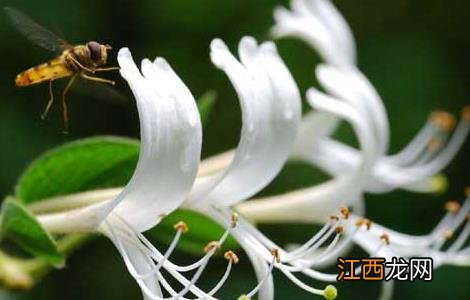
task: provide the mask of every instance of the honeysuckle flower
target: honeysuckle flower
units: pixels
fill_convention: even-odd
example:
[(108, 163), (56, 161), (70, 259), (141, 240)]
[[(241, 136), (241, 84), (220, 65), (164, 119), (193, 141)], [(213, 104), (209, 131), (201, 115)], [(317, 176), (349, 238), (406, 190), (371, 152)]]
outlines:
[[(125, 188), (112, 200), (62, 212), (40, 215), (38, 218), (45, 228), (54, 233), (64, 233), (81, 231), (102, 233), (111, 239), (121, 253), (129, 269), (137, 280), (146, 298), (155, 299), (162, 296), (157, 273), (139, 278), (135, 273), (145, 274), (154, 269), (154, 262), (146, 252), (146, 241), (139, 233), (156, 225), (160, 220), (162, 215), (168, 214), (180, 205), (188, 195), (197, 173), (200, 157), (202, 139), (201, 124), (194, 98), (166, 61), (159, 57), (153, 62), (145, 59), (142, 63), (142, 74), (136, 67), (127, 48), (119, 50), (118, 60), (121, 68), (121, 74), (127, 81), (135, 96), (139, 113), (141, 133), (141, 150), (137, 166), (132, 178)], [(162, 267), (167, 269), (171, 274), (176, 272), (165, 263)], [(189, 287), (187, 280), (179, 279)]]
[[(231, 162), (226, 169), (209, 167), (207, 163), (201, 167), (196, 182), (201, 143), (201, 126), (192, 95), (163, 59), (157, 58), (153, 63), (147, 60), (142, 62), (142, 75), (135, 65), (128, 50), (124, 49), (119, 52), (118, 59), (123, 77), (128, 81), (138, 103), (141, 126), (142, 150), (134, 176), (123, 190), (114, 190), (93, 196), (98, 203), (65, 212), (39, 215), (40, 222), (51, 232), (58, 233), (81, 231), (98, 231), (111, 239), (123, 257), (129, 271), (139, 284), (146, 299), (161, 299), (163, 289), (176, 298), (183, 298), (188, 291), (198, 298), (211, 299), (227, 279), (232, 265), (239, 259), (230, 251), (224, 255), (229, 262), (226, 272), (217, 285), (208, 292), (204, 292), (195, 285), (211, 258), (230, 233), (236, 230), (237, 221), (235, 215), (229, 214), (217, 220), (228, 229), (219, 241), (210, 242), (206, 248), (207, 254), (196, 263), (186, 266), (178, 266), (169, 261), (169, 257), (186, 228), (183, 222), (176, 225), (177, 234), (164, 255), (150, 243), (141, 233), (157, 224), (163, 215), (168, 214), (186, 200), (185, 207), (213, 216), (223, 209), (254, 194), (270, 182), (279, 171), (287, 159), (294, 140), (300, 118), (300, 94), (294, 82), (279, 56), (274, 45), (268, 42), (258, 46), (253, 38), (246, 37), (240, 41), (239, 52), (243, 65), (236, 60), (222, 41), (217, 39), (211, 44), (211, 57), (215, 65), (226, 72), (233, 84), (240, 99), (243, 123), (239, 145)], [(271, 275), (272, 264), (267, 263), (256, 254), (251, 243), (240, 237), (238, 242), (246, 251), (253, 264), (260, 283), (248, 295), (258, 293), (260, 299), (273, 299), (273, 285)], [(162, 267), (184, 287), (177, 292), (161, 274)], [(181, 274), (196, 269), (195, 275), (189, 280)], [(47, 205), (42, 204), (36, 211), (44, 210)], [(119, 191), (119, 195), (110, 200), (109, 197)]]
[[(341, 96), (338, 92), (337, 97), (326, 94), (314, 88), (309, 89), (307, 93), (307, 99), (312, 107), (318, 112), (328, 114), (335, 118), (345, 119), (352, 127), (360, 144), (358, 163), (350, 168), (342, 170), (341, 174), (337, 174), (330, 180), (319, 185), (291, 192), (285, 195), (269, 197), (241, 204), (236, 208), (243, 214), (248, 214), (260, 222), (266, 218), (271, 221), (294, 222), (314, 222), (323, 223), (326, 216), (338, 210), (341, 205), (356, 206), (356, 212), (361, 214), (361, 209), (364, 188), (370, 177), (372, 170), (376, 164), (381, 152), (381, 145), (375, 137), (374, 127), (369, 124), (370, 113), (366, 110), (366, 102), (354, 97), (355, 93), (347, 93), (348, 82), (337, 82), (339, 90), (343, 84), (346, 90)], [(295, 155), (300, 156), (299, 149), (311, 150), (311, 146), (316, 147), (307, 136), (306, 132), (300, 130), (298, 135), (303, 135), (303, 145), (294, 148)], [(334, 67), (322, 65), (318, 67), (319, 73), (323, 72), (334, 71)], [(328, 82), (320, 81), (325, 89), (329, 89)], [(309, 157), (310, 153), (306, 151), (305, 157)], [(316, 141), (320, 143), (321, 139)]]
[[(446, 215), (431, 233), (425, 236), (413, 236), (399, 233), (361, 218), (364, 204), (362, 200), (364, 191), (385, 192), (399, 187), (417, 191), (436, 191), (442, 184), (434, 175), (443, 169), (455, 154), (467, 136), (470, 126), (468, 108), (464, 108), (462, 119), (452, 137), (447, 138), (455, 120), (448, 113), (434, 112), (428, 123), (404, 150), (393, 156), (387, 155), (390, 134), (387, 116), (382, 101), (369, 81), (356, 67), (349, 51), (336, 50), (333, 45), (339, 45), (347, 39), (354, 48), (349, 29), (332, 5), (327, 1), (292, 0), (292, 12), (282, 9), (275, 13), (277, 23), (272, 30), (276, 37), (292, 36), (299, 37), (314, 47), (328, 64), (317, 67), (317, 78), (327, 94), (312, 88), (307, 93), (308, 101), (316, 111), (310, 113), (303, 118), (291, 157), (316, 164), (331, 174), (334, 178), (320, 185), (276, 196), (259, 199), (239, 204), (236, 209), (248, 218), (260, 222), (288, 222), (325, 223), (325, 215), (344, 205), (353, 206), (356, 213), (342, 219), (334, 215), (318, 233), (317, 239), (322, 239), (332, 222), (342, 222), (336, 229), (347, 237), (341, 240), (337, 235), (331, 244), (322, 249), (314, 246), (313, 251), (303, 252), (309, 243), (299, 246), (291, 252), (299, 250), (304, 255), (288, 262), (298, 271), (308, 274), (312, 272), (325, 281), (335, 281), (335, 274), (324, 274), (310, 268), (331, 264), (353, 242), (361, 247), (372, 256), (391, 257), (430, 256), (437, 261), (436, 267), (445, 264), (467, 265), (469, 260), (468, 249), (463, 247), (470, 230), (466, 217), (468, 210), (468, 200), (456, 216)], [(353, 127), (360, 145), (358, 150), (330, 138), (341, 120), (346, 120)], [(443, 233), (456, 231), (460, 226), (464, 227), (448, 250), (441, 250), (448, 235)], [(383, 299), (391, 298), (393, 284), (385, 283), (382, 295)], [(261, 243), (275, 247), (266, 237), (262, 236), (253, 229), (252, 234)], [(322, 19), (328, 9), (330, 21)], [(368, 230), (359, 229), (355, 226), (365, 224)], [(323, 37), (325, 31), (330, 33), (328, 40)], [(280, 257), (289, 256), (289, 252), (284, 252)], [(346, 28), (339, 29), (338, 24)]]
[[(469, 107), (463, 108), (462, 117), (453, 135), (449, 138), (449, 132), (452, 128), (455, 121), (450, 114), (442, 112), (434, 112), (429, 121), (417, 136), (405, 149), (394, 155), (386, 155), (387, 147), (388, 127), (380, 124), (387, 120), (380, 120), (381, 112), (375, 104), (382, 103), (375, 90), (365, 77), (356, 69), (337, 68), (330, 66), (320, 66), (317, 70), (317, 78), (325, 89), (333, 95), (354, 101), (356, 105), (362, 105), (364, 109), (362, 116), (367, 122), (369, 127), (375, 130), (374, 138), (380, 150), (380, 157), (372, 171), (371, 178), (366, 186), (366, 190), (372, 192), (386, 192), (399, 187), (415, 191), (432, 191), (439, 188), (440, 182), (436, 180), (435, 175), (439, 172), (450, 162), (462, 145), (470, 130)], [(360, 163), (360, 153), (352, 147), (324, 136), (316, 143), (310, 141), (306, 142), (309, 131), (314, 130), (308, 120), (303, 126), (299, 134), (293, 157), (299, 159), (311, 162), (320, 166), (333, 176), (338, 175)]]
[[(211, 44), (211, 59), (215, 66), (225, 72), (237, 92), (242, 112), (242, 127), (238, 147), (234, 150), (199, 163), (202, 139), (200, 121), (192, 94), (162, 57), (154, 61), (144, 60), (140, 71), (136, 66), (128, 50), (122, 48), (118, 57), (122, 75), (127, 81), (135, 96), (139, 110), (142, 146), (138, 164), (133, 177), (125, 188), (85, 194), (94, 200), (85, 203), (71, 197), (69, 203), (79, 204), (77, 208), (55, 213), (47, 213), (47, 203), (34, 206), (36, 211), (45, 210), (37, 218), (51, 233), (98, 232), (110, 238), (122, 256), (129, 271), (139, 285), (145, 299), (166, 299), (164, 295), (169, 294), (171, 299), (186, 299), (188, 293), (199, 299), (213, 299), (229, 277), (232, 266), (239, 260), (233, 252), (226, 251), (227, 269), (211, 290), (205, 291), (196, 286), (211, 258), (230, 234), (235, 237), (250, 259), (259, 283), (239, 299), (249, 299), (257, 293), (260, 300), (274, 299), (274, 287), (271, 273), (276, 268), (295, 284), (306, 291), (332, 299), (337, 296), (334, 286), (315, 288), (297, 278), (299, 273), (323, 282), (335, 282), (337, 275), (318, 270), (334, 261), (354, 244), (360, 245), (370, 256), (394, 257), (432, 256), (439, 266), (444, 264), (469, 265), (469, 248), (462, 248), (470, 233), (467, 215), (470, 207), (468, 199), (460, 210), (452, 209), (429, 235), (423, 236), (406, 235), (373, 223), (364, 217), (364, 191), (385, 192), (399, 187), (422, 191), (436, 190), (435, 174), (441, 170), (454, 155), (469, 131), (469, 113), (467, 108), (453, 136), (448, 138), (453, 119), (443, 112), (435, 113), (414, 140), (402, 152), (392, 156), (387, 155), (390, 133), (386, 112), (380, 97), (368, 80), (356, 67), (355, 43), (350, 30), (340, 13), (326, 0), (292, 0), (292, 12), (280, 7), (275, 14), (277, 23), (272, 30), (276, 37), (296, 36), (305, 40), (320, 53), (327, 64), (317, 67), (317, 77), (325, 92), (312, 88), (307, 91), (308, 102), (316, 110), (300, 119), (300, 92), (271, 41), (258, 45), (253, 38), (244, 37), (239, 44), (239, 61), (221, 40), (215, 39)], [(164, 253), (152, 245), (142, 233), (156, 225), (162, 217), (180, 206), (203, 213), (220, 223), (226, 230), (219, 240), (209, 242), (202, 258), (190, 265), (177, 265), (169, 259), (187, 226), (182, 222), (175, 225), (175, 237)], [(245, 202), (269, 183), (281, 169), (289, 156), (316, 164), (332, 175), (332, 179), (320, 185), (277, 196)], [(323, 227), (308, 240), (294, 249), (284, 248), (271, 240), (247, 220), (258, 222), (291, 222), (324, 223)], [(349, 147), (330, 137), (341, 120), (351, 124), (359, 142), (359, 149)], [(449, 248), (441, 250), (449, 232), (456, 232), (460, 227), (461, 232)], [(163, 270), (181, 285), (176, 288), (163, 275)], [(389, 283), (384, 290), (384, 295), (392, 295)], [(184, 275), (194, 270), (191, 279)], [(354, 215), (347, 208), (353, 207)]]
[[(380, 148), (381, 157), (374, 168), (366, 188), (370, 192), (384, 192), (399, 188), (423, 192), (439, 191), (445, 189), (445, 181), (442, 176), (436, 176), (453, 158), (467, 136), (470, 129), (470, 117), (469, 108), (464, 108), (462, 118), (450, 140), (448, 138), (455, 122), (452, 116), (444, 112), (435, 112), (411, 142), (401, 151), (393, 155), (387, 155), (390, 133), (386, 111), (379, 95), (367, 78), (357, 68), (355, 62), (355, 42), (349, 27), (340, 13), (329, 0), (291, 0), (291, 11), (279, 7), (275, 12), (276, 23), (272, 30), (276, 38), (297, 37), (311, 45), (330, 66), (317, 69), (317, 78), (328, 92), (335, 96), (346, 97), (364, 105), (363, 116), (374, 129), (374, 135)], [(303, 118), (292, 157), (316, 164), (334, 176), (360, 163), (360, 154), (354, 148), (329, 138), (339, 124), (339, 119), (327, 113), (312, 111)]]

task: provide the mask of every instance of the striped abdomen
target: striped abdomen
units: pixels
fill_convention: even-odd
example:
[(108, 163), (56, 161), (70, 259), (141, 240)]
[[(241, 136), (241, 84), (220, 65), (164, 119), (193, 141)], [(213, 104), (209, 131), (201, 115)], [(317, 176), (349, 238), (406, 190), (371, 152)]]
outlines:
[(17, 75), (14, 83), (18, 86), (23, 87), (47, 81), (70, 76), (74, 73), (72, 70), (68, 69), (63, 58), (60, 57), (55, 59), (51, 60), (46, 63), (36, 66), (25, 71)]

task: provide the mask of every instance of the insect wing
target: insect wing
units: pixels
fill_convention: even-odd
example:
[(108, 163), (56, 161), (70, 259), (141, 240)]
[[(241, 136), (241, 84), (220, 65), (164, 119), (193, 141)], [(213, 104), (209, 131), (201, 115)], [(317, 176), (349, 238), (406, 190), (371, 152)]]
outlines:
[(37, 23), (29, 17), (23, 13), (14, 8), (10, 7), (5, 7), (4, 10), (10, 21), (15, 28), (28, 39), (32, 42), (48, 50), (55, 52), (59, 52), (66, 48), (70, 47), (70, 45), (62, 39), (55, 34), (46, 29)]

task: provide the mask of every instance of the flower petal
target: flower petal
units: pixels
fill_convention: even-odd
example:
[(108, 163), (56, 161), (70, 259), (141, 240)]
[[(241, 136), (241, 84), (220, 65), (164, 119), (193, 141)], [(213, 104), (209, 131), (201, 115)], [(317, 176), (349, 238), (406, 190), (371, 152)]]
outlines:
[(277, 53), (275, 46), (271, 43), (265, 43), (258, 47), (254, 38), (242, 38), (239, 47), (239, 52), (242, 62), (237, 61), (222, 41), (217, 39), (211, 43), (211, 57), (214, 64), (225, 72), (234, 86), (239, 98), (242, 112), (242, 127), (240, 140), (233, 159), (229, 167), (225, 170), (209, 177), (199, 178), (190, 199), (193, 203), (201, 200), (214, 201), (227, 205), (236, 203), (254, 194), (271, 181), (286, 161), (295, 137), (300, 117), (300, 95), (297, 87), (293, 79)]
[(291, 0), (292, 12), (284, 8), (279, 8), (275, 10), (274, 15), (276, 23), (272, 29), (272, 33), (276, 38), (291, 37), (297, 37), (306, 42), (317, 51), (327, 63), (339, 66), (347, 66), (354, 65), (356, 58), (355, 44), (353, 36), (349, 27), (343, 17), (333, 5), (327, 0)]
[(194, 98), (186, 87), (166, 62), (158, 57), (153, 64), (145, 59), (142, 64), (143, 77), (135, 64), (128, 49), (124, 48), (119, 51), (118, 60), (121, 67), (121, 74), (128, 82), (136, 98), (140, 118), (141, 134), (141, 151), (136, 169), (132, 178), (124, 190), (107, 208), (107, 213), (112, 210), (118, 214), (138, 231), (142, 231), (153, 227), (158, 221), (160, 215), (169, 213), (181, 204), (186, 197), (194, 181), (199, 163), (202, 139), (201, 124)]

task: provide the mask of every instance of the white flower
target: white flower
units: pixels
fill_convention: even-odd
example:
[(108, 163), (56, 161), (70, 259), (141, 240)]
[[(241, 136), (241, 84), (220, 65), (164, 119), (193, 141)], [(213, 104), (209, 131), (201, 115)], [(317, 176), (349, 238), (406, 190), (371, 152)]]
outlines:
[[(118, 56), (122, 76), (127, 80), (136, 98), (140, 118), (141, 136), (141, 150), (137, 167), (131, 180), (118, 196), (111, 200), (64, 212), (38, 216), (39, 221), (52, 233), (62, 233), (82, 231), (89, 232), (101, 232), (112, 240), (121, 253), (130, 271), (141, 287), (146, 298), (156, 299), (161, 296), (159, 281), (160, 273), (156, 272), (148, 276), (140, 276), (136, 273), (145, 274), (155, 269), (155, 264), (146, 241), (140, 233), (156, 225), (162, 217), (181, 205), (191, 189), (198, 170), (202, 140), (201, 123), (193, 96), (164, 59), (158, 58), (153, 62), (145, 59), (142, 63), (142, 75), (135, 65), (128, 49), (121, 49)], [(160, 257), (161, 267), (167, 269), (173, 276), (178, 277), (174, 268)], [(189, 287), (187, 279), (178, 279)], [(154, 255), (161, 255), (157, 250)]]
[[(461, 121), (452, 137), (448, 139), (455, 122), (452, 116), (443, 112), (434, 112), (429, 121), (411, 142), (401, 151), (394, 155), (387, 155), (390, 135), (390, 131), (386, 111), (380, 96), (369, 81), (355, 66), (355, 43), (349, 27), (341, 15), (329, 0), (291, 0), (292, 12), (281, 7), (275, 11), (276, 23), (272, 30), (276, 37), (298, 37), (313, 47), (329, 65), (317, 68), (317, 77), (321, 84), (330, 94), (363, 106), (361, 115), (374, 130), (374, 138), (380, 150), (380, 157), (371, 174), (366, 190), (372, 192), (386, 192), (398, 188), (402, 188), (414, 191), (425, 192), (439, 191), (445, 189), (445, 182), (441, 176), (436, 176), (451, 160), (461, 146), (470, 130), (470, 108), (464, 108)], [(329, 138), (338, 126), (340, 119), (327, 113), (314, 111), (303, 117), (292, 158), (314, 163), (333, 176), (356, 167), (360, 163), (361, 153), (349, 146)]]
[[(212, 216), (218, 214), (217, 210), (250, 197), (270, 182), (279, 171), (287, 159), (294, 141), (300, 117), (300, 98), (299, 91), (272, 43), (265, 43), (259, 46), (253, 38), (246, 37), (240, 43), (239, 51), (243, 65), (235, 59), (221, 40), (214, 40), (211, 46), (211, 57), (215, 65), (226, 72), (235, 87), (240, 99), (243, 125), (239, 144), (232, 161), (226, 169), (202, 167), (196, 181), (201, 145), (201, 127), (194, 100), (190, 92), (162, 58), (157, 58), (153, 63), (147, 60), (142, 62), (142, 75), (135, 65), (127, 49), (121, 49), (118, 59), (123, 77), (127, 80), (137, 100), (141, 125), (142, 149), (134, 177), (115, 199), (108, 200), (111, 194), (94, 195), (99, 203), (66, 212), (40, 215), (39, 219), (43, 226), (53, 233), (63, 233), (81, 231), (98, 231), (109, 237), (119, 250), (131, 274), (139, 284), (146, 299), (161, 299), (163, 289), (176, 298), (182, 297), (189, 292), (198, 298), (211, 299), (228, 278), (232, 264), (239, 260), (232, 251), (225, 254), (228, 263), (226, 272), (212, 290), (204, 292), (195, 285), (211, 258), (230, 233), (234, 231), (238, 220), (230, 213), (216, 219), (228, 229), (219, 240), (210, 242), (206, 248), (207, 254), (196, 263), (186, 266), (179, 266), (169, 261), (169, 257), (186, 229), (184, 223), (175, 225), (177, 232), (173, 241), (164, 255), (140, 233), (157, 224), (163, 215), (168, 214), (186, 200), (185, 206)], [(274, 290), (270, 273), (272, 266), (256, 254), (252, 245), (241, 237), (238, 242), (246, 251), (254, 266), (259, 283), (250, 294), (259, 293), (259, 299), (272, 299)], [(179, 291), (173, 289), (161, 272), (162, 267), (184, 287)], [(197, 272), (189, 280), (181, 274), (193, 270)]]

